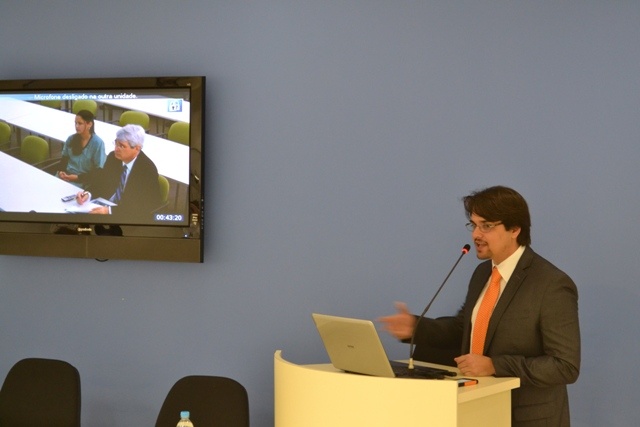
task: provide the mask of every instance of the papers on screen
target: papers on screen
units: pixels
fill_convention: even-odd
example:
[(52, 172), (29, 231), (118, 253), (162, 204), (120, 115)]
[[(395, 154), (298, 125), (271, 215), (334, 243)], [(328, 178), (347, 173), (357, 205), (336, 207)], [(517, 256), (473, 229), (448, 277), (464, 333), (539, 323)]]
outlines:
[(116, 204), (110, 201), (103, 198), (96, 198), (82, 205), (70, 206), (65, 209), (66, 212), (73, 213), (88, 213), (96, 208), (103, 207), (117, 206)]

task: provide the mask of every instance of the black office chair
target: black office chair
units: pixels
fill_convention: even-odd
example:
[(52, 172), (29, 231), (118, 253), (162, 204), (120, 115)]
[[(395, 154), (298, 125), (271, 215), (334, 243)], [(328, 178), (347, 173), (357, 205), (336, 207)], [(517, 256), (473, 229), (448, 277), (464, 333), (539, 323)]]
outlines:
[(13, 426), (80, 427), (81, 421), (81, 399), (80, 376), (78, 370), (70, 364), (59, 360), (35, 358), (28, 358), (19, 361), (9, 371), (0, 390), (0, 426)]
[(180, 418), (180, 411), (189, 411), (191, 420), (195, 426), (220, 427), (249, 427), (249, 411), (248, 396), (245, 388), (238, 382), (230, 378), (214, 376), (187, 376), (177, 381), (167, 395), (158, 416), (155, 427), (175, 427)]

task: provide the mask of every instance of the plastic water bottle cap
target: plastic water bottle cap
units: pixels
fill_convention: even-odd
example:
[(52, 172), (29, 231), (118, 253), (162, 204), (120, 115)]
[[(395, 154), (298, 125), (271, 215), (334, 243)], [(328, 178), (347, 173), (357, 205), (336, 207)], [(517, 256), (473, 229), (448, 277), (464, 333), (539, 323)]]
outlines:
[(182, 419), (183, 418), (189, 418), (190, 416), (190, 412), (188, 411), (181, 411), (180, 415)]

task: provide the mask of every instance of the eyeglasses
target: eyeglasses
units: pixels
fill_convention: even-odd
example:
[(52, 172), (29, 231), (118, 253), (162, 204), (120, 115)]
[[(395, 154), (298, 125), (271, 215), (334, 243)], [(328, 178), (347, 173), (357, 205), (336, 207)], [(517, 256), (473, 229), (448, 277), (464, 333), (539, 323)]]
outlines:
[(491, 231), (492, 229), (501, 224), (503, 223), (501, 222), (489, 223), (484, 222), (478, 225), (472, 222), (468, 222), (470, 223), (464, 224), (467, 229), (467, 230), (473, 232), (477, 227), (483, 233), (487, 233)]
[(131, 148), (131, 147), (128, 142), (119, 142), (118, 140), (114, 140), (113, 143), (116, 148), (122, 149)]

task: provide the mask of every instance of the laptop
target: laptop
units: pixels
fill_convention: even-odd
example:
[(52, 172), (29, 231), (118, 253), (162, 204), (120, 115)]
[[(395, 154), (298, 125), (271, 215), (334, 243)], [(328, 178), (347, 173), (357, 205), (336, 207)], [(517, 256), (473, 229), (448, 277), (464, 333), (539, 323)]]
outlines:
[(455, 372), (430, 367), (416, 366), (412, 369), (408, 369), (407, 363), (389, 361), (374, 324), (369, 320), (341, 317), (316, 313), (312, 313), (312, 317), (329, 356), (331, 362), (334, 367), (346, 372), (381, 377), (396, 377), (434, 379), (442, 379), (448, 376), (456, 376)]

